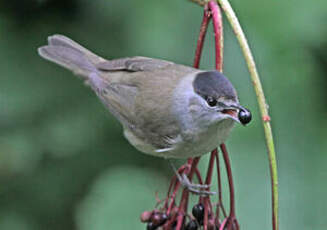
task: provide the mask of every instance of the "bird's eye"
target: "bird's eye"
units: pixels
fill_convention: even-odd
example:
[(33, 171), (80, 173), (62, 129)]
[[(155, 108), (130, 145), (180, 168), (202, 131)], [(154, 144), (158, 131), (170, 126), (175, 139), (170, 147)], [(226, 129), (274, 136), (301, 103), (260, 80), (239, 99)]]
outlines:
[(213, 107), (217, 105), (217, 100), (211, 97), (206, 97), (206, 100), (209, 106)]

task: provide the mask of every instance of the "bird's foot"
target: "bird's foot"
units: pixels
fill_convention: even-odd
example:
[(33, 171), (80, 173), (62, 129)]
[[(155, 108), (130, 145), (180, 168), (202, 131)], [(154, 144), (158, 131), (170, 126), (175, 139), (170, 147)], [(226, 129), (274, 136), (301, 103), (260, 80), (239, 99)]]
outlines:
[(210, 185), (208, 184), (195, 184), (191, 182), (185, 174), (182, 174), (182, 176), (178, 174), (178, 176), (177, 177), (183, 187), (187, 189), (191, 192), (198, 195), (203, 196), (207, 196), (214, 195), (217, 193), (215, 192), (206, 190), (210, 188)]
[(173, 169), (177, 178), (183, 187), (190, 191), (192, 193), (202, 196), (206, 196), (215, 195), (216, 193), (217, 192), (209, 191), (207, 190), (210, 188), (210, 184), (195, 184), (190, 181), (186, 174), (182, 173), (182, 174), (179, 173), (172, 162), (170, 161), (169, 161), (171, 166)]

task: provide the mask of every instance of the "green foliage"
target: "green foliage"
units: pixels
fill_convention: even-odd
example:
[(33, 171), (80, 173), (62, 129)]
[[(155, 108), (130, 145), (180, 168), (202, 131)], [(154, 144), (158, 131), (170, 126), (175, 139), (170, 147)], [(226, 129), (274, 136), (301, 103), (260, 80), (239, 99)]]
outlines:
[[(140, 154), (123, 139), (121, 127), (104, 108), (92, 92), (70, 73), (39, 58), (35, 48), (46, 43), (46, 36), (56, 33), (65, 34), (99, 54), (108, 58), (139, 55), (162, 58), (185, 64), (192, 64), (202, 13), (202, 8), (185, 0), (147, 1), (107, 1), (103, 0), (91, 1), (82, 0), (58, 1), (41, 1), (25, 0), (28, 4), (19, 5), (21, 1), (1, 0), (0, 5), (0, 51), (0, 182), (0, 229), (22, 230), (53, 229), (144, 229), (137, 219), (143, 210), (152, 209), (155, 203), (155, 192), (159, 191), (159, 197), (164, 197), (172, 171), (164, 160)], [(327, 135), (326, 108), (326, 58), (327, 42), (326, 15), (327, 1), (317, 0), (311, 4), (307, 1), (249, 1), (233, 0), (232, 4), (245, 30), (257, 62), (270, 108), (278, 156), (280, 184), (280, 229), (326, 229), (327, 221), (320, 214), (327, 212), (326, 192)], [(237, 125), (227, 143), (231, 155), (234, 178), (236, 183), (237, 213), (242, 229), (270, 229), (270, 188), (269, 171), (262, 128), (255, 98), (244, 60), (231, 30), (225, 26), (225, 73), (237, 88), (242, 103), (252, 110), (255, 120), (246, 128)], [(211, 28), (208, 34), (201, 66), (210, 69), (214, 66), (213, 34)], [(204, 172), (207, 162), (205, 156), (200, 163)]]

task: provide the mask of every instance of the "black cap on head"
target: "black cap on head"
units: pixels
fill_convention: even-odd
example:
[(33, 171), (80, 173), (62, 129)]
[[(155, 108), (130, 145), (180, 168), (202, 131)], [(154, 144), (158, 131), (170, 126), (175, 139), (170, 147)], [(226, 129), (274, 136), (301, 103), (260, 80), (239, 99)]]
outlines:
[(237, 99), (237, 95), (235, 90), (232, 84), (231, 83), (224, 75), (217, 71), (208, 71), (206, 72), (202, 72), (197, 74), (193, 83), (194, 91), (198, 94), (204, 98), (210, 97), (213, 98), (218, 99), (222, 97), (226, 99), (228, 99), (236, 101)]

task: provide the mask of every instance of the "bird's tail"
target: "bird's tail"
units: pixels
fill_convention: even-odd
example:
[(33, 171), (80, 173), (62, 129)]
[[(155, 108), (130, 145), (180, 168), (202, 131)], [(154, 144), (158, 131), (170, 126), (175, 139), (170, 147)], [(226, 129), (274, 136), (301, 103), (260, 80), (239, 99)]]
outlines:
[(40, 56), (48, 60), (58, 64), (72, 71), (76, 74), (80, 75), (87, 79), (91, 73), (97, 72), (96, 64), (105, 60), (78, 44), (72, 40), (62, 35), (54, 35), (48, 37), (48, 45), (38, 48), (38, 52)]

